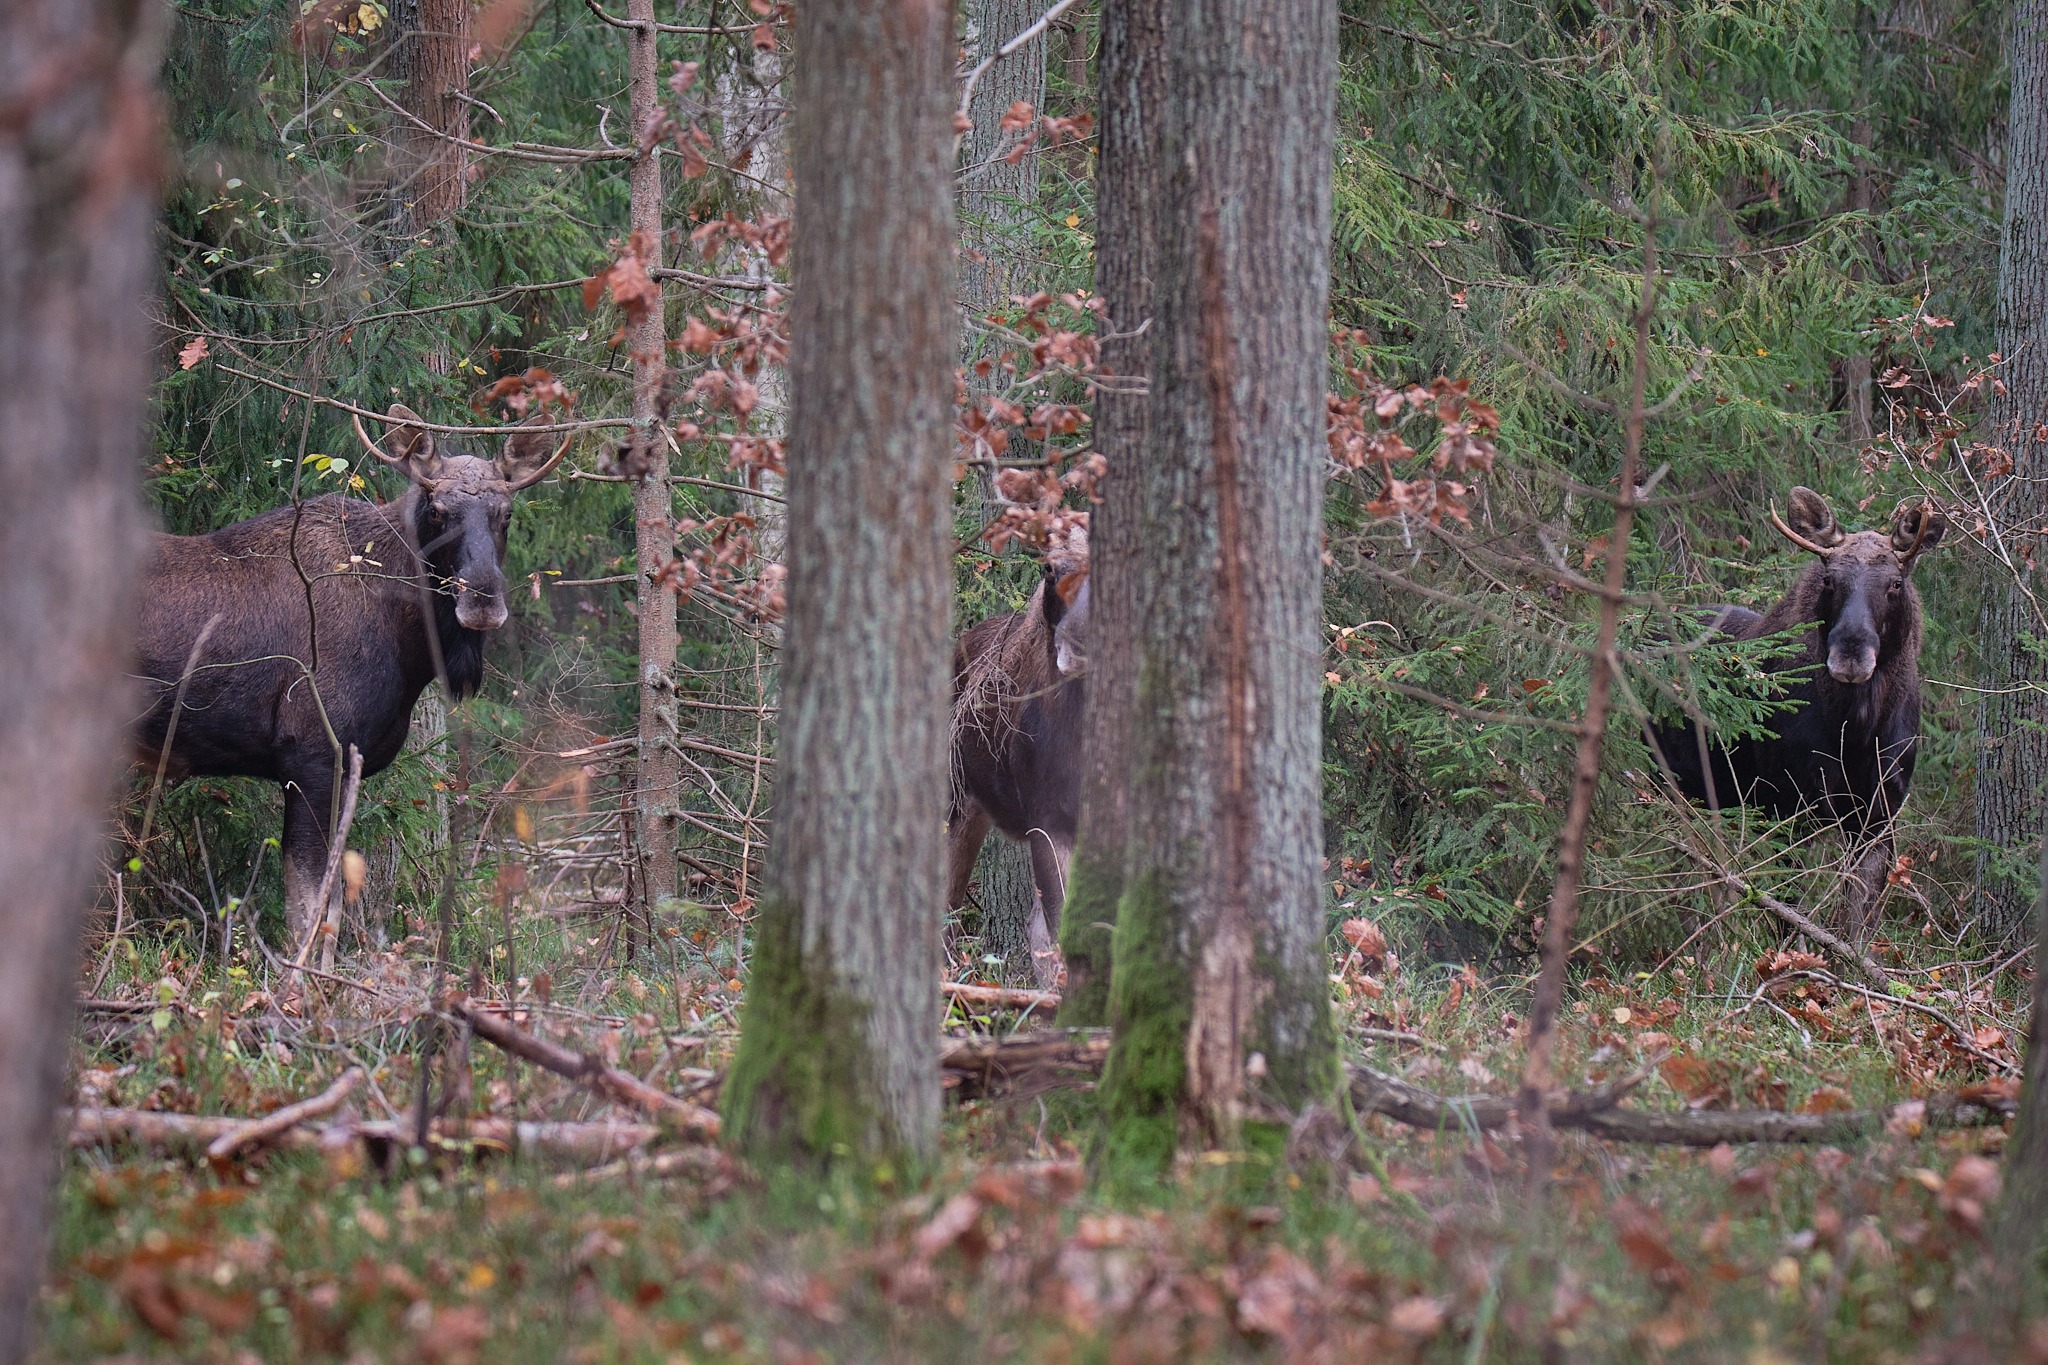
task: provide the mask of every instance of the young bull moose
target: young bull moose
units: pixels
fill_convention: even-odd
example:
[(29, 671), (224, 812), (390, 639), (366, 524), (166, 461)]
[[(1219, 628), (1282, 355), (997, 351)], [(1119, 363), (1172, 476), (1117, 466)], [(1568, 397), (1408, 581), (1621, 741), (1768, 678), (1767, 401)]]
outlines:
[[(385, 506), (330, 493), (200, 536), (156, 535), (142, 590), (138, 651), (148, 707), (135, 731), (142, 762), (154, 770), (170, 733), (169, 776), (243, 776), (278, 781), (285, 795), (283, 848), (288, 926), (299, 943), (326, 908), (316, 904), (326, 856), (339, 753), (359, 749), (366, 776), (388, 767), (403, 745), (416, 699), (440, 671), (458, 701), (481, 685), (483, 637), (507, 620), (503, 559), (514, 494), (549, 474), (567, 451), (569, 438), (514, 429), (495, 460), (444, 447), (403, 404), (391, 406), (385, 450), (355, 426), (369, 452), (405, 473), (411, 486), (399, 500)], [(169, 722), (182, 680), (185, 689), (175, 728)]]
[(967, 630), (956, 645), (951, 753), (952, 787), (947, 829), (949, 875), (948, 908), (956, 910), (967, 902), (972, 869), (991, 828), (1028, 846), (1037, 896), (1027, 934), (1037, 982), (1050, 986), (1058, 974), (1057, 932), (1079, 815), (1080, 754), (1089, 596), (1084, 542), (1054, 557), (1025, 611), (991, 618)]
[(1841, 824), (1854, 852), (1845, 899), (1847, 926), (1858, 943), (1868, 940), (1893, 854), (1892, 822), (1904, 803), (1914, 770), (1920, 706), (1921, 605), (1910, 575), (1918, 556), (1940, 544), (1948, 526), (1927, 502), (1901, 502), (1888, 531), (1843, 532), (1822, 496), (1799, 486), (1790, 494), (1790, 524), (1771, 511), (1771, 521), (1791, 542), (1815, 556), (1783, 599), (1762, 615), (1738, 606), (1712, 607), (1714, 628), (1723, 639), (1754, 639), (1803, 625), (1796, 648), (1774, 666), (1780, 670), (1809, 669), (1785, 694), (1793, 707), (1776, 718), (1777, 735), (1722, 744), (1707, 741), (1693, 723), (1654, 727), (1652, 740), (1685, 795), (1711, 806), (1749, 804), (1783, 817), (1807, 811)]

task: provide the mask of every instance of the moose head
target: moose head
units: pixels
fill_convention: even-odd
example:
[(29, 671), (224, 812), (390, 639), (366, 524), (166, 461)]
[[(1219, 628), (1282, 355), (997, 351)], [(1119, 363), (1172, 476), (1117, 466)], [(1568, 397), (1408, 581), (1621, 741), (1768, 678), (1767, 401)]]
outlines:
[(1845, 533), (1824, 497), (1804, 486), (1793, 488), (1788, 504), (1789, 522), (1771, 508), (1770, 521), (1788, 539), (1819, 559), (1802, 574), (1793, 594), (1810, 597), (1805, 619), (1821, 623), (1828, 674), (1838, 683), (1857, 687), (1870, 681), (1884, 660), (1896, 656), (1918, 614), (1912, 608), (1910, 574), (1919, 555), (1939, 545), (1947, 530), (1947, 519), (1925, 498), (1900, 501), (1888, 529)]
[[(550, 453), (551, 433), (515, 430), (507, 436), (495, 460), (444, 445), (409, 407), (393, 403), (385, 419), (389, 428), (382, 446), (368, 436), (359, 417), (353, 419), (356, 433), (367, 450), (383, 463), (402, 471), (417, 491), (411, 526), (437, 592), (454, 595), (456, 619), (463, 628), (478, 631), (496, 630), (507, 618), (503, 564), (514, 494), (546, 477), (566, 454), (573, 433), (566, 433)], [(547, 421), (537, 414), (528, 424)]]

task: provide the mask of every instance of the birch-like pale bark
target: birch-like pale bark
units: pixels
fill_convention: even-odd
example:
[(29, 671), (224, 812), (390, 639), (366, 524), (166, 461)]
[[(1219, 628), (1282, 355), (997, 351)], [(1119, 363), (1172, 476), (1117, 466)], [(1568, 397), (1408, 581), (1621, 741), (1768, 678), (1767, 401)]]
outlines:
[[(634, 491), (636, 537), (639, 685), (638, 743), (634, 818), (641, 913), (650, 929), (655, 909), (678, 893), (678, 807), (680, 762), (673, 746), (678, 730), (673, 672), (678, 648), (678, 603), (673, 590), (653, 577), (673, 557), (675, 540), (669, 483), (669, 446), (662, 434), (666, 331), (660, 285), (655, 282), (655, 300), (631, 330), (633, 440), (640, 444), (641, 478)], [(629, 88), (633, 128), (647, 128), (659, 112), (664, 75), (658, 59), (654, 0), (628, 0), (627, 17), (644, 25), (629, 32)], [(663, 232), (661, 170), (654, 148), (632, 162), (629, 181), (631, 230), (659, 243)]]
[(162, 12), (141, 0), (0, 0), (0, 269), (0, 592), (0, 890), (0, 1193), (0, 1363), (25, 1358), (44, 1255), (49, 1182), (54, 1172), (78, 940), (124, 744), (138, 551), (144, 542), (135, 483), (144, 454), (150, 335), (147, 302), (155, 278), (151, 234), (162, 156), (154, 85)]

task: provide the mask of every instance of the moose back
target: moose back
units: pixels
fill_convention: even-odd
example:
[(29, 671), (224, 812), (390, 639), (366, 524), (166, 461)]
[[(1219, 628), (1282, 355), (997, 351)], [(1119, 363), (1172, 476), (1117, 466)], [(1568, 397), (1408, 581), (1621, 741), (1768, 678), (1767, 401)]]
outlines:
[(1775, 717), (1776, 735), (1724, 743), (1711, 739), (1693, 722), (1653, 727), (1651, 739), (1681, 790), (1691, 799), (1716, 808), (1747, 804), (1783, 817), (1806, 812), (1841, 824), (1853, 850), (1845, 893), (1846, 924), (1858, 942), (1869, 938), (1893, 853), (1892, 823), (1905, 801), (1915, 767), (1920, 707), (1921, 604), (1910, 576), (1919, 555), (1941, 543), (1948, 524), (1930, 505), (1916, 500), (1899, 504), (1888, 531), (1845, 532), (1820, 494), (1798, 486), (1789, 497), (1790, 523), (1770, 515), (1780, 533), (1814, 556), (1783, 599), (1762, 614), (1735, 605), (1710, 608), (1714, 630), (1725, 639), (1754, 639), (1799, 627), (1796, 647), (1775, 667), (1805, 672), (1785, 690), (1791, 708)]
[(147, 706), (134, 731), (140, 761), (171, 776), (241, 776), (277, 781), (284, 789), (283, 853), (288, 926), (300, 943), (327, 907), (315, 905), (327, 852), (333, 798), (348, 748), (359, 749), (366, 776), (388, 767), (405, 742), (413, 706), (426, 684), (443, 675), (455, 700), (474, 692), (481, 683), (483, 636), (507, 620), (503, 556), (514, 494), (550, 472), (569, 446), (548, 434), (513, 430), (495, 461), (443, 446), (409, 408), (393, 404), (384, 449), (356, 428), (369, 452), (406, 473), (411, 487), (397, 502), (381, 505), (330, 493), (200, 536), (156, 535), (142, 589), (138, 656)]

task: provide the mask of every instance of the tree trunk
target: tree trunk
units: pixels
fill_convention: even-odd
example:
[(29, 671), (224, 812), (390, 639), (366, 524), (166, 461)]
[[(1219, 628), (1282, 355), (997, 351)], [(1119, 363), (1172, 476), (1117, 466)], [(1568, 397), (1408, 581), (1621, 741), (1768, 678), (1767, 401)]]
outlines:
[[(1047, 38), (1042, 34), (1011, 55), (995, 62), (977, 81), (968, 110), (972, 125), (964, 142), (959, 185), (961, 227), (960, 294), (970, 316), (982, 316), (1019, 291), (1026, 274), (1023, 255), (1029, 243), (1032, 206), (1038, 193), (1038, 159), (1029, 152), (1013, 165), (1002, 159), (1006, 143), (1014, 144), (1017, 134), (1004, 134), (999, 123), (1018, 101), (1042, 111), (1046, 90)], [(984, 60), (1038, 19), (1046, 7), (1043, 0), (968, 0), (966, 55), (970, 67)]]
[(740, 1047), (724, 1088), (730, 1134), (739, 1147), (829, 1160), (843, 1151), (928, 1157), (938, 1135), (937, 988), (949, 674), (951, 408), (958, 319), (952, 297), (951, 8), (941, 0), (845, 0), (797, 7), (793, 153), (799, 196), (795, 232), (788, 578), (776, 814)]
[[(784, 90), (784, 63), (780, 50), (747, 49), (736, 65), (721, 72), (718, 82), (723, 147), (728, 163), (753, 177), (753, 181), (735, 180), (736, 212), (756, 220), (787, 210), (787, 200), (766, 188), (773, 185), (786, 193), (789, 187)], [(764, 563), (782, 562), (786, 549), (782, 478), (764, 471), (758, 475), (758, 485), (768, 497), (744, 499), (745, 509), (756, 519), (754, 545)], [(787, 436), (788, 395), (786, 371), (779, 365), (764, 365), (756, 378), (759, 399), (751, 416), (751, 428), (760, 435), (779, 439)], [(734, 246), (736, 274), (751, 281), (767, 282), (774, 278), (766, 250), (740, 244)]]
[(467, 150), (454, 140), (469, 138), (468, 75), (474, 0), (395, 0), (390, 7), (392, 28), (397, 35), (391, 73), (404, 82), (401, 105), (426, 128), (405, 122), (398, 143), (405, 150), (399, 191), (408, 230), (417, 232), (444, 220), (462, 208), (467, 191)]
[(2019, 0), (2010, 43), (2011, 89), (2006, 195), (1997, 316), (1998, 349), (2006, 359), (2004, 396), (1993, 394), (1991, 441), (2010, 454), (2015, 472), (1987, 493), (2011, 568), (1994, 574), (1987, 586), (1980, 633), (1983, 655), (1979, 732), (1983, 739), (1977, 770), (1977, 835), (1989, 848), (1980, 856), (1978, 876), (1986, 923), (1995, 932), (2012, 932), (2024, 924), (2028, 902), (2025, 875), (2042, 834), (2044, 800), (2048, 800), (2048, 697), (2032, 684), (2048, 674), (2042, 590), (2047, 547), (2039, 533), (2048, 512), (2048, 321), (2048, 0)]
[(1110, 1008), (1114, 1039), (1103, 1083), (1111, 1167), (1163, 1167), (1178, 1147), (1278, 1145), (1294, 1112), (1336, 1099), (1338, 1079), (1321, 903), (1320, 716), (1321, 544), (1336, 9), (1331, 0), (1176, 0), (1169, 9), (1148, 443), (1138, 478), (1139, 657), (1132, 727), (1131, 855), (1116, 926)]
[(2025, 1281), (2034, 1266), (2043, 1237), (2044, 1219), (2048, 1219), (2048, 971), (2037, 965), (2048, 960), (2048, 855), (2044, 855), (2036, 907), (2036, 965), (2032, 985), (2031, 1016), (2026, 1040), (2025, 1071), (2013, 1141), (2004, 1164), (2004, 1194), (1997, 1213), (1998, 1262), (2003, 1272)]
[[(1130, 826), (1128, 804), (1132, 764), (1131, 731), (1136, 679), (1138, 479), (1145, 457), (1148, 399), (1144, 394), (1101, 391), (1094, 406), (1095, 446), (1108, 460), (1099, 503), (1091, 512), (1091, 621), (1081, 821), (1061, 924), (1061, 944), (1067, 975), (1059, 1019), (1069, 1027), (1107, 1024), (1112, 931), (1124, 886)], [(1165, 90), (1166, 0), (1105, 0), (1101, 17), (1099, 89), (1101, 96), (1096, 206), (1096, 290), (1107, 306), (1100, 365), (1114, 376), (1148, 378), (1151, 372), (1152, 332), (1142, 327), (1151, 316), (1157, 216), (1159, 123)]]
[(127, 684), (138, 551), (144, 543), (134, 484), (143, 454), (149, 368), (148, 298), (155, 284), (151, 232), (161, 158), (155, 93), (160, 13), (155, 6), (104, 0), (0, 0), (0, 180), (0, 487), (0, 697), (0, 967), (0, 1363), (25, 1358), (44, 1253), (48, 1184), (54, 1171), (77, 946), (133, 697)]
[[(971, 125), (963, 147), (959, 188), (960, 241), (959, 288), (965, 320), (961, 357), (967, 366), (989, 351), (973, 323), (1003, 306), (1011, 295), (1028, 291), (1027, 263), (1033, 205), (1038, 193), (1037, 159), (1029, 154), (1012, 166), (1000, 158), (1007, 135), (999, 127), (1004, 114), (1019, 100), (1040, 110), (1045, 100), (1047, 41), (1042, 35), (990, 68), (976, 85), (969, 109)], [(1029, 847), (998, 836), (985, 842), (978, 859), (979, 901), (983, 914), (982, 949), (1003, 956), (1008, 969), (1031, 966), (1028, 930), (1037, 902)], [(1042, 0), (971, 0), (967, 8), (966, 60), (970, 68), (1034, 22), (1044, 10)], [(997, 513), (998, 501), (991, 471), (979, 467), (974, 482), (978, 505), (971, 509), (977, 527)], [(967, 383), (979, 394), (1004, 387), (1000, 371), (983, 378), (969, 370)], [(1034, 980), (1029, 973), (1014, 979)]]
[[(653, 578), (674, 556), (668, 445), (658, 428), (664, 419), (665, 323), (660, 284), (654, 282), (655, 299), (631, 330), (633, 439), (640, 447), (633, 465), (642, 472), (635, 493), (639, 683), (638, 747), (634, 804), (638, 879), (643, 923), (651, 927), (656, 909), (678, 894), (678, 807), (680, 762), (674, 746), (678, 733), (674, 680), (678, 640), (678, 601), (670, 586)], [(628, 0), (628, 17), (645, 25), (631, 32), (628, 70), (633, 128), (648, 128), (658, 115), (662, 89), (654, 23), (654, 0)], [(656, 244), (663, 240), (662, 191), (659, 158), (653, 148), (632, 162), (629, 184), (631, 232)]]

